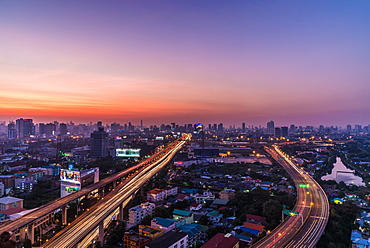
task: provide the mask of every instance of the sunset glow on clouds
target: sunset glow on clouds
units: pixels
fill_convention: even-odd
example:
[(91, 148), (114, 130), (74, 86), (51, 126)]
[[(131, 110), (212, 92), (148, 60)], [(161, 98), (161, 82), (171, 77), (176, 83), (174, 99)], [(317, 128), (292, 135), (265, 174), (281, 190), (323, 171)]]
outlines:
[(326, 1), (322, 3), (307, 3), (299, 5), (294, 1), (238, 1), (231, 3), (210, 1), (200, 2), (139, 1), (135, 2), (115, 1), (110, 2), (96, 1), (64, 1), (60, 2), (36, 1), (1, 1), (0, 11), (0, 120), (32, 117), (37, 121), (50, 121), (54, 120), (84, 122), (100, 120), (111, 122), (140, 121), (156, 124), (169, 122), (188, 123), (196, 122), (238, 124), (244, 121), (248, 125), (263, 124), (273, 118), (278, 125), (319, 125), (370, 124), (370, 46), (370, 3), (366, 1), (347, 2), (343, 1)]

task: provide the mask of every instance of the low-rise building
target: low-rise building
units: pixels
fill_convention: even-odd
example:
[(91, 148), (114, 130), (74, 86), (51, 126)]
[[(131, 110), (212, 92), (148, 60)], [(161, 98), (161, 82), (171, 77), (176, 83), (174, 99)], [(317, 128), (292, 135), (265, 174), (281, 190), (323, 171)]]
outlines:
[(0, 198), (0, 211), (6, 210), (12, 208), (14, 208), (18, 207), (23, 208), (23, 199), (19, 198), (18, 198), (7, 196), (8, 197), (4, 197)]
[(265, 226), (267, 225), (266, 218), (266, 217), (259, 216), (250, 214), (246, 214), (246, 221), (249, 222), (256, 224), (264, 225)]
[(146, 244), (150, 242), (152, 239), (150, 238), (139, 235), (140, 234), (126, 232), (124, 235), (124, 247), (127, 248), (144, 248)]
[(5, 188), (11, 188), (9, 187), (13, 188), (14, 187), (14, 183), (16, 176), (12, 175), (0, 175), (0, 182), (2, 182), (4, 184)]
[(24, 161), (14, 161), (16, 162), (11, 162), (4, 165), (4, 170), (7, 171), (11, 172), (14, 171), (18, 171), (24, 169), (26, 169), (26, 162)]
[(176, 209), (174, 209), (172, 213), (175, 220), (179, 220), (184, 219), (187, 225), (188, 224), (192, 224), (194, 221), (194, 217), (192, 212)]
[(35, 171), (29, 172), (29, 177), (33, 178), (32, 179), (32, 180), (37, 181), (42, 177), (44, 176), (44, 171), (42, 170), (37, 170), (39, 171)]
[(179, 226), (178, 229), (188, 234), (188, 247), (196, 247), (202, 237), (202, 231), (201, 233), (202, 228), (200, 225), (196, 224), (184, 224), (186, 225)]
[(166, 233), (167, 232), (176, 228), (176, 223), (177, 225), (178, 221), (171, 219), (166, 219), (158, 217), (154, 217), (151, 222), (151, 226), (159, 229)]
[(205, 203), (207, 199), (208, 200), (214, 200), (215, 198), (216, 197), (212, 194), (213, 193), (209, 191), (205, 191), (205, 192), (202, 193), (204, 194), (195, 193), (197, 194), (191, 194), (191, 196), (195, 198), (196, 203)]
[(22, 181), (20, 184), (20, 189), (24, 192), (32, 192), (33, 189), (35, 184), (37, 184), (37, 181)]
[(218, 211), (213, 211), (211, 212), (206, 215), (209, 219), (211, 221), (214, 223), (219, 223), (221, 219), (223, 216), (223, 214)]
[[(262, 225), (252, 223), (248, 222), (244, 222), (243, 227), (251, 229), (256, 230), (258, 231), (258, 235), (257, 236), (263, 231), (265, 227)], [(254, 234), (253, 232), (252, 234)]]
[(2, 197), (4, 195), (5, 191), (5, 187), (4, 183), (0, 182), (0, 197)]
[(160, 236), (166, 232), (160, 228), (150, 226), (140, 225), (139, 226), (139, 234), (146, 237), (154, 239)]
[(218, 233), (207, 242), (203, 245), (202, 244), (201, 248), (239, 248), (239, 239), (235, 237), (229, 233), (227, 234), (222, 233)]
[(198, 211), (202, 209), (202, 204), (194, 202), (193, 201), (190, 205), (190, 211)]
[(146, 203), (140, 203), (142, 204), (133, 207), (128, 210), (129, 215), (129, 219), (128, 222), (133, 225), (139, 224), (142, 220), (144, 218), (149, 215), (151, 216), (153, 213), (155, 206), (155, 204), (148, 202), (144, 202)]
[(179, 191), (177, 186), (173, 187), (168, 187), (164, 190), (166, 191), (165, 193), (165, 197), (168, 198), (170, 196), (176, 196), (178, 194), (178, 190)]
[(235, 190), (231, 189), (227, 189), (223, 190), (219, 193), (220, 199), (226, 200), (228, 201), (232, 200), (235, 196)]
[(164, 200), (166, 197), (166, 190), (155, 188), (147, 192), (147, 200), (152, 202), (156, 202)]
[(180, 231), (171, 230), (158, 238), (146, 244), (145, 248), (164, 248), (162, 247), (171, 248), (184, 248), (188, 247), (188, 237), (187, 233)]

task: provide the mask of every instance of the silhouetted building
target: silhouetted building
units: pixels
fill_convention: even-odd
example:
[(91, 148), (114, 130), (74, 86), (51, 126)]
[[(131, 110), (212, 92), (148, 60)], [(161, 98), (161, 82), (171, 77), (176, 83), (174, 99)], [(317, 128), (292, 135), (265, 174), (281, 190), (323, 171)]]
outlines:
[(33, 120), (31, 119), (27, 119), (19, 118), (21, 119), (17, 119), (16, 121), (17, 137), (19, 138), (23, 138), (31, 136), (29, 135), (34, 135), (34, 127)]
[(223, 132), (224, 128), (223, 127), (223, 123), (220, 123), (218, 126), (218, 130), (219, 132)]
[(104, 131), (104, 128), (99, 128), (99, 130), (92, 133), (91, 134), (90, 146), (91, 152), (91, 157), (92, 159), (96, 159), (101, 158), (107, 156), (108, 144), (108, 133)]
[(320, 125), (319, 128), (319, 133), (322, 134), (325, 132), (325, 129), (323, 125)]
[(281, 128), (281, 133), (282, 137), (287, 137), (288, 135), (288, 127), (284, 127), (286, 126), (282, 127)]
[(350, 133), (352, 132), (352, 126), (351, 125), (347, 125), (347, 132)]
[(11, 139), (16, 139), (17, 137), (17, 133), (16, 126), (14, 122), (10, 122), (8, 125), (8, 138)]
[(67, 134), (67, 124), (63, 123), (60, 123), (60, 135), (64, 136), (65, 135)]
[(267, 123), (267, 134), (274, 135), (275, 131), (274, 123), (275, 122), (271, 121)]
[(280, 138), (282, 135), (281, 129), (278, 127), (276, 127), (275, 130), (275, 136), (276, 138)]

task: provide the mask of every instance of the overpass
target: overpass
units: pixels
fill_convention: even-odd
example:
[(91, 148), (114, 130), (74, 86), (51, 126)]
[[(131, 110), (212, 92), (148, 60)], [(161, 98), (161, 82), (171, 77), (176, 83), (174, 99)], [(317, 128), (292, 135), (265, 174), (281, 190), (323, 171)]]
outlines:
[[(35, 241), (35, 230), (37, 230), (42, 234), (48, 227), (54, 223), (54, 212), (62, 210), (62, 222), (69, 227), (70, 223), (67, 224), (67, 206), (69, 203), (88, 196), (97, 192), (101, 193), (99, 198), (100, 200), (92, 209), (88, 209), (72, 223), (77, 224), (80, 219), (89, 214), (91, 210), (96, 209), (107, 201), (112, 198), (116, 201), (120, 201), (120, 209), (122, 209), (132, 197), (144, 182), (150, 178), (144, 175), (150, 175), (152, 176), (160, 170), (190, 138), (190, 135), (184, 135), (183, 137), (171, 143), (163, 149), (159, 151), (149, 158), (143, 161), (137, 165), (102, 180), (97, 183), (84, 188), (72, 194), (49, 203), (23, 216), (1, 226), (0, 232), (7, 231), (11, 231), (16, 235), (16, 239), (22, 241), (30, 239), (33, 244)], [(113, 197), (114, 193), (119, 192), (123, 195), (123, 191), (128, 192), (121, 198)], [(134, 180), (141, 180), (141, 183), (134, 184)], [(53, 247), (67, 247), (63, 245)], [(61, 232), (63, 233), (66, 227)]]
[[(321, 237), (325, 229), (329, 216), (329, 203), (326, 194), (317, 182), (308, 174), (297, 166), (276, 146), (265, 147), (266, 152), (284, 168), (289, 174), (293, 180), (297, 189), (297, 201), (293, 211), (298, 212), (300, 216), (289, 216), (276, 228), (269, 234), (251, 247), (258, 248), (280, 247), (293, 248), (314, 248)], [(304, 185), (306, 187), (300, 187)]]
[(104, 237), (104, 228), (111, 218), (112, 214), (117, 213), (122, 217), (122, 211), (124, 207), (131, 199), (139, 188), (148, 180), (152, 177), (171, 160), (178, 150), (182, 148), (186, 141), (184, 140), (174, 146), (167, 154), (157, 161), (147, 166), (142, 168), (136, 173), (121, 184), (105, 197), (89, 211), (86, 212), (72, 223), (56, 235), (48, 242), (45, 243), (42, 247), (48, 248), (59, 247), (86, 247), (90, 244), (92, 237), (86, 239), (92, 231), (94, 233), (98, 232), (99, 236), (99, 241), (103, 243)]

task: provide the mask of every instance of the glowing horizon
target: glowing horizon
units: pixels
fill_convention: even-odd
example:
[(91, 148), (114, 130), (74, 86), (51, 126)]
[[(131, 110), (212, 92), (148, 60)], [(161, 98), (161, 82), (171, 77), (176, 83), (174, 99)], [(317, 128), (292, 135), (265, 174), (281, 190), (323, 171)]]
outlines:
[(325, 125), (370, 124), (370, 87), (368, 66), (370, 62), (369, 1), (352, 2), (328, 1), (324, 3), (297, 3), (293, 1), (276, 2), (238, 1), (231, 3), (209, 1), (180, 3), (164, 2), (153, 3), (149, 1), (104, 3), (99, 1), (77, 2), (70, 1), (50, 3), (35, 0), (31, 3), (7, 1), (0, 4), (0, 88), (0, 120), (6, 120), (29, 117), (38, 120), (68, 120), (86, 122), (101, 120), (107, 122), (136, 122), (142, 119), (147, 123), (213, 123), (263, 125), (271, 119), (279, 125)]

